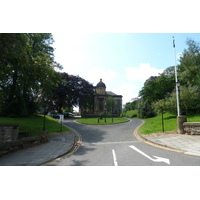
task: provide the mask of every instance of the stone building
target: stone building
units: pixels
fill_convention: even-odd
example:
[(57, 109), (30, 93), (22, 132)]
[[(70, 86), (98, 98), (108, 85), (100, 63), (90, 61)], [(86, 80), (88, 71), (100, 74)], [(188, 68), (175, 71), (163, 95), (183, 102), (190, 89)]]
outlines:
[(94, 101), (93, 111), (89, 111), (86, 109), (82, 110), (81, 115), (86, 117), (90, 115), (91, 117), (93, 116), (97, 116), (103, 113), (108, 113), (107, 104), (107, 99), (109, 96), (113, 98), (114, 102), (112, 109), (110, 109), (109, 113), (114, 115), (115, 116), (119, 116), (122, 112), (122, 95), (118, 95), (110, 91), (106, 91), (106, 87), (105, 83), (102, 82), (102, 79), (100, 79), (100, 81), (96, 86), (95, 88)]

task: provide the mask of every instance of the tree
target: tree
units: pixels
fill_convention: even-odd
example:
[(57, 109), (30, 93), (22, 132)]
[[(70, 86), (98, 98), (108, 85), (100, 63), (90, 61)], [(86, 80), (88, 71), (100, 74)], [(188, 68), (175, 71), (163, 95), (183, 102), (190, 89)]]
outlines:
[(179, 72), (179, 77), (181, 81), (182, 84), (193, 85), (200, 85), (200, 45), (199, 43), (194, 41), (195, 40), (187, 39), (186, 43), (188, 46), (188, 48), (184, 50), (183, 55), (180, 59), (180, 65), (178, 66)]
[(150, 104), (146, 101), (141, 101), (143, 102), (139, 103), (138, 108), (138, 114), (139, 118), (148, 118), (153, 117), (157, 114), (154, 112), (154, 110), (151, 104)]
[(131, 100), (133, 101), (131, 102), (127, 102), (124, 106), (124, 112), (132, 110), (136, 110), (137, 109), (138, 99), (139, 98), (135, 98)]
[(146, 81), (142, 89), (139, 93), (139, 94), (143, 99), (144, 100), (151, 104), (152, 102), (165, 98), (168, 94), (172, 92), (175, 86), (175, 84), (174, 67), (168, 67), (163, 73), (158, 76), (151, 77), (147, 80)]
[(143, 118), (148, 117), (156, 115), (155, 114), (153, 110), (152, 104), (155, 102), (165, 98), (172, 92), (175, 86), (175, 82), (174, 67), (168, 67), (163, 73), (158, 76), (153, 76), (146, 80), (143, 87), (140, 91), (139, 94), (142, 100), (142, 101), (139, 105), (138, 110), (139, 116)]
[(109, 94), (106, 100), (106, 104), (107, 112), (112, 114), (113, 112), (113, 110), (116, 104), (115, 99), (110, 95)]
[(54, 50), (51, 46), (53, 39), (51, 34), (47, 33), (35, 33), (31, 34), (21, 33), (16, 33), (6, 34), (0, 33), (0, 91), (1, 115), (12, 116), (27, 116), (34, 113), (38, 107), (37, 105), (40, 99), (43, 99), (44, 96), (48, 94), (49, 95), (50, 88), (55, 85), (59, 78), (58, 73), (53, 69), (56, 67), (62, 67), (54, 61), (53, 52)]
[(53, 89), (53, 101), (56, 106), (56, 109), (61, 113), (62, 113), (62, 109), (67, 107), (68, 108), (75, 106), (90, 108), (93, 106), (93, 102), (94, 86), (87, 81), (82, 78), (78, 76), (70, 75), (66, 73), (61, 73), (62, 80), (58, 85), (58, 86)]
[[(200, 95), (198, 87), (194, 86), (180, 86), (180, 104), (182, 113), (187, 113), (185, 114), (191, 113), (195, 113), (200, 111), (200, 99), (199, 101)], [(177, 107), (176, 98), (176, 94), (175, 89), (170, 95), (170, 96), (165, 99), (161, 100), (158, 101), (153, 104), (154, 105), (154, 109), (158, 111), (159, 110), (161, 105), (162, 105), (164, 110), (169, 112), (173, 114), (177, 114)]]

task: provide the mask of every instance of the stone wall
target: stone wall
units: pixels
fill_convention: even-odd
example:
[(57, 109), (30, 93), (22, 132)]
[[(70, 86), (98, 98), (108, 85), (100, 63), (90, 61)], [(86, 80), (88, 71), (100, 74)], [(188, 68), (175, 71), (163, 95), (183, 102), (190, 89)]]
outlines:
[(11, 152), (21, 149), (31, 147), (37, 145), (41, 143), (48, 142), (50, 137), (47, 131), (41, 131), (40, 136), (36, 137), (30, 137), (30, 134), (25, 132), (21, 133), (17, 132), (19, 131), (19, 125), (15, 124), (0, 124), (0, 156), (4, 155)]
[(200, 135), (200, 122), (184, 122), (183, 124), (184, 132), (185, 134), (192, 135)]
[(22, 139), (15, 141), (3, 142), (1, 143), (0, 141), (0, 156), (2, 156), (8, 153), (10, 153), (20, 149), (22, 149), (34, 146), (39, 144), (43, 141), (41, 141), (41, 137), (26, 137), (28, 138), (24, 137), (26, 138), (20, 138)]
[(16, 141), (18, 138), (19, 125), (15, 124), (0, 124), (0, 142), (5, 142)]

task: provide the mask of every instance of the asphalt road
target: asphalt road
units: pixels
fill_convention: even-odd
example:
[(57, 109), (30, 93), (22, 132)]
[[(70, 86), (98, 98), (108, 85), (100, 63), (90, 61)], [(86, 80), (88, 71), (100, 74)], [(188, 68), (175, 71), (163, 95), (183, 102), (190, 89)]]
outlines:
[(200, 157), (186, 155), (184, 154), (155, 147), (138, 140), (133, 133), (136, 127), (140, 125), (143, 121), (136, 119), (131, 119), (131, 121), (127, 123), (118, 124), (112, 125), (85, 125), (76, 123), (73, 119), (65, 120), (64, 124), (71, 128), (75, 130), (79, 133), (81, 137), (82, 143), (76, 151), (70, 155), (65, 156), (56, 160), (48, 165), (55, 166), (187, 166), (200, 165)]

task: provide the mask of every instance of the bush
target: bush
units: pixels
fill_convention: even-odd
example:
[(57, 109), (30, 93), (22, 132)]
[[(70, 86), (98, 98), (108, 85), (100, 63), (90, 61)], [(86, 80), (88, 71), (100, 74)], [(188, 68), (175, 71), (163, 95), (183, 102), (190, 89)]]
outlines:
[(147, 102), (141, 102), (138, 107), (138, 114), (139, 118), (148, 118), (156, 116), (156, 114), (151, 104)]
[[(188, 87), (184, 86), (180, 86), (180, 97), (179, 102), (180, 100), (180, 106), (182, 113), (190, 114), (191, 113), (198, 113), (200, 110), (200, 95), (199, 90), (197, 87), (189, 86)], [(172, 114), (176, 114), (177, 112), (176, 92), (175, 90), (166, 98), (153, 103), (154, 108), (157, 112), (161, 109), (161, 105), (163, 106), (163, 110), (164, 110)]]

